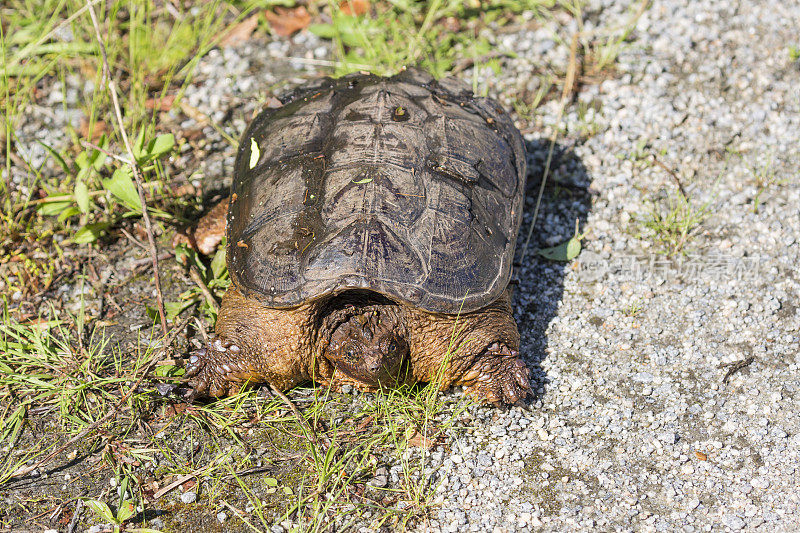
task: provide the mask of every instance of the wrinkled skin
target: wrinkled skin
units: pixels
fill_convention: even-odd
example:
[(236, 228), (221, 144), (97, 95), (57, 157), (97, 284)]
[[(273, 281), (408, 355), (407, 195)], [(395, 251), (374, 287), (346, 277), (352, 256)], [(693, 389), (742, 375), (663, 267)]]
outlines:
[(371, 386), (389, 386), (405, 381), (404, 364), (408, 359), (409, 349), (401, 332), (402, 326), (392, 306), (377, 305), (350, 309), (358, 312), (335, 328), (323, 352), (323, 356), (334, 365), (336, 369), (352, 380)]
[[(387, 384), (437, 381), (442, 390), (458, 384), (477, 400), (498, 405), (519, 403), (531, 392), (527, 366), (518, 358), (519, 336), (510, 305), (510, 290), (484, 308), (460, 316), (430, 313), (365, 291), (350, 291), (287, 309), (270, 308), (231, 287), (224, 297), (216, 325), (216, 334), (207, 345), (190, 356), (186, 374), (194, 396), (223, 396), (234, 393), (246, 384), (267, 382), (282, 391), (310, 379), (337, 388), (347, 383), (362, 390), (374, 390)], [(205, 220), (189, 239), (199, 243), (220, 242), (225, 222)], [(225, 210), (217, 207), (206, 217), (225, 217)], [(221, 233), (208, 236), (208, 228)]]

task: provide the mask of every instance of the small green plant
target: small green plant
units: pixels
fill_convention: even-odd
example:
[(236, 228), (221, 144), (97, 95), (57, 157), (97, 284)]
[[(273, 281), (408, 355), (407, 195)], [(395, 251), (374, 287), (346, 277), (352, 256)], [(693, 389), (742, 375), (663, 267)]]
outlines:
[(481, 24), (495, 23), (503, 24), (510, 15), (524, 11), (543, 12), (553, 8), (556, 3), (551, 0), (492, 0), (488, 2), (445, 0), (406, 0), (375, 4), (363, 14), (354, 14), (333, 2), (329, 3), (331, 22), (311, 25), (309, 29), (318, 36), (333, 40), (339, 61), (335, 73), (340, 75), (360, 70), (367, 70), (383, 75), (393, 74), (407, 66), (420, 66), (437, 77), (445, 75), (460, 59), (469, 58), (471, 63), (499, 68), (495, 51), (497, 46), (473, 28), (479, 19)]
[(100, 500), (87, 498), (83, 500), (84, 504), (95, 513), (96, 516), (105, 522), (112, 525), (114, 533), (119, 533), (122, 531), (127, 531), (133, 533), (160, 533), (156, 530), (147, 528), (130, 528), (126, 527), (126, 522), (136, 514), (136, 506), (134, 501), (130, 500), (121, 501), (118, 506), (115, 514), (106, 503)]
[(800, 60), (800, 46), (796, 46), (792, 45), (794, 46), (789, 46), (788, 50), (789, 52), (789, 57), (791, 61), (796, 61)]
[(772, 156), (770, 156), (766, 162), (760, 167), (751, 167), (751, 172), (756, 190), (753, 200), (753, 213), (757, 213), (761, 204), (761, 197), (768, 189), (785, 184), (788, 180), (778, 178), (774, 169)]
[(638, 299), (633, 301), (628, 305), (622, 308), (621, 311), (624, 316), (630, 317), (634, 317), (638, 315), (643, 311), (644, 307), (642, 302)]
[(573, 236), (568, 240), (556, 246), (547, 248), (540, 249), (537, 253), (543, 257), (552, 261), (568, 262), (575, 258), (579, 255), (582, 248), (581, 241), (585, 237), (585, 233), (581, 234), (579, 231), (579, 220), (575, 220), (575, 231)]
[(697, 207), (693, 205), (691, 201), (679, 193), (670, 194), (662, 200), (651, 202), (649, 213), (639, 220), (644, 230), (645, 236), (653, 239), (665, 254), (672, 255), (685, 252), (685, 246), (690, 239), (697, 231), (700, 225), (710, 214), (711, 200)]
[[(69, 178), (61, 184), (59, 188), (72, 187), (72, 193), (66, 195), (59, 191), (54, 191), (40, 202), (37, 209), (40, 214), (47, 216), (57, 216), (59, 222), (65, 222), (77, 216), (80, 226), (70, 239), (75, 243), (94, 243), (106, 229), (121, 218), (141, 215), (142, 207), (130, 163), (124, 163), (112, 170), (112, 158), (108, 157), (108, 142), (104, 135), (99, 144), (81, 151), (74, 159), (73, 165), (68, 165), (64, 157), (51, 148), (47, 147), (50, 154), (59, 164)], [(146, 178), (152, 176), (158, 177), (164, 173), (160, 160), (169, 155), (175, 146), (174, 135), (165, 133), (148, 139), (143, 127), (133, 145), (133, 153)], [(150, 212), (157, 217), (169, 218), (168, 213), (150, 207)], [(163, 180), (144, 182), (147, 188), (158, 187)], [(121, 206), (121, 213), (114, 209)]]

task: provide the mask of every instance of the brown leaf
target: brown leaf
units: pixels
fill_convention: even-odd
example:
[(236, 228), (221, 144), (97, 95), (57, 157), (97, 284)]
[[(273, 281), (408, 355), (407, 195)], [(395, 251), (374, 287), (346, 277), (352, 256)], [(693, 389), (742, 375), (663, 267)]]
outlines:
[(306, 8), (302, 6), (292, 9), (276, 6), (273, 11), (266, 11), (265, 15), (270, 25), (272, 32), (278, 36), (287, 37), (298, 31), (307, 27), (310, 23), (311, 18)]
[(107, 130), (107, 126), (106, 122), (102, 120), (98, 120), (94, 122), (93, 128), (90, 128), (91, 125), (89, 121), (86, 117), (82, 117), (79, 124), (78, 131), (79, 136), (95, 144), (97, 144), (102, 136)]
[(257, 27), (259, 14), (256, 13), (236, 24), (227, 32), (220, 42), (220, 46), (223, 47), (235, 46), (250, 39), (251, 36)]
[(266, 108), (273, 109), (282, 107), (282, 102), (277, 98), (273, 96), (268, 96), (264, 107)]
[(145, 106), (148, 110), (169, 111), (172, 107), (174, 103), (176, 96), (174, 95), (166, 95), (161, 98), (150, 98), (145, 102)]
[(708, 456), (706, 453), (699, 451), (694, 451), (695, 455), (699, 460), (704, 461), (708, 460)]
[(416, 427), (409, 427), (406, 431), (406, 437), (409, 446), (421, 448), (429, 449), (436, 445), (439, 437), (439, 435), (432, 436), (427, 436), (419, 432)]
[(369, 8), (369, 4), (368, 0), (346, 0), (339, 4), (340, 9), (343, 14), (351, 16), (359, 16), (364, 14), (368, 12)]

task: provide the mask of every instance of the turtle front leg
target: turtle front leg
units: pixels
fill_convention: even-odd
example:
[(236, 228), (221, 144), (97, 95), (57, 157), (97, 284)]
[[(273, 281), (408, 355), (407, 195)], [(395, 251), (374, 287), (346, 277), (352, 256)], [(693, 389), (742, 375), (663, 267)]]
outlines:
[(508, 346), (495, 342), (478, 357), (469, 369), (456, 383), (463, 386), (466, 392), (480, 400), (496, 405), (509, 404), (517, 404), (526, 398), (532, 392), (529, 379), (529, 369), (518, 357), (518, 350), (511, 350)]
[(191, 397), (211, 396), (221, 397), (236, 393), (246, 384), (268, 383), (281, 390), (285, 390), (303, 381), (311, 379), (315, 366), (312, 355), (311, 334), (313, 323), (311, 315), (307, 307), (279, 310), (265, 307), (255, 299), (244, 297), (236, 288), (232, 288), (224, 295), (215, 329), (217, 333), (205, 346), (191, 354), (186, 369), (186, 376), (192, 389)]
[(412, 370), (417, 381), (438, 381), (441, 390), (453, 385), (462, 385), (467, 393), (480, 402), (498, 405), (519, 403), (531, 393), (527, 367), (519, 358), (519, 335), (510, 305), (510, 295), (507, 290), (499, 299), (480, 310), (458, 316), (429, 314), (408, 307), (406, 323), (411, 356)]

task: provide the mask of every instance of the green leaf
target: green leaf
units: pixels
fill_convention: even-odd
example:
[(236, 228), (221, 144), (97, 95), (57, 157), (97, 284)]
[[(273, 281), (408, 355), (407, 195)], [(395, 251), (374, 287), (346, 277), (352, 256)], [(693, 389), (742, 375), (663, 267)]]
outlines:
[(356, 181), (352, 181), (352, 183), (357, 184), (364, 184), (372, 182), (375, 179), (372, 177), (368, 177), (370, 178), (366, 178)]
[(66, 162), (62, 156), (53, 148), (41, 141), (37, 141), (56, 161), (65, 173), (69, 173), (69, 168)]
[(104, 522), (109, 523), (116, 523), (116, 519), (107, 504), (101, 501), (97, 500), (89, 499), (84, 500), (84, 504), (96, 513)]
[(282, 490), (285, 495), (292, 495), (293, 493), (292, 489), (290, 487), (286, 486), (284, 486)]
[(332, 39), (336, 36), (337, 32), (335, 27), (331, 24), (312, 24), (308, 27), (308, 31), (320, 37), (326, 39)]
[(95, 224), (88, 224), (79, 229), (71, 240), (74, 243), (91, 243), (97, 240), (102, 232), (104, 230), (108, 227), (109, 223), (97, 223)]
[[(96, 150), (94, 150), (90, 157), (90, 160), (95, 170), (100, 170), (107, 159), (107, 155), (103, 152)], [(105, 134), (103, 134), (97, 144), (103, 149), (108, 150), (109, 142)]]
[(263, 479), (267, 485), (271, 487), (276, 487), (278, 486), (278, 482), (276, 478), (268, 477), (267, 477)]
[(585, 235), (579, 233), (578, 219), (576, 221), (575, 233), (572, 238), (563, 243), (553, 247), (541, 249), (538, 251), (539, 255), (551, 260), (564, 262), (572, 260), (579, 255), (582, 248), (581, 241)]
[(89, 155), (86, 151), (82, 151), (77, 155), (75, 159), (75, 163), (80, 170), (87, 169), (90, 165)]
[(75, 185), (73, 194), (81, 212), (85, 214), (89, 212), (89, 199), (88, 188), (84, 181), (77, 181)]
[(223, 238), (213, 258), (210, 266), (214, 280), (222, 277), (226, 270), (226, 251), (227, 247), (226, 238)]
[(159, 365), (154, 369), (153, 374), (158, 377), (170, 377), (175, 375), (178, 371), (184, 369), (179, 369), (174, 365)]
[(258, 145), (254, 138), (251, 138), (251, 147), (250, 145), (251, 152), (249, 162), (249, 169), (253, 169), (257, 164), (260, 158), (260, 150)]
[(107, 190), (127, 207), (135, 211), (142, 212), (141, 204), (137, 189), (133, 179), (133, 174), (130, 166), (126, 165), (117, 169), (109, 179), (102, 180), (103, 187)]
[(171, 320), (178, 316), (183, 310), (192, 304), (192, 302), (165, 302), (164, 304), (166, 316), (167, 320)]
[(117, 512), (117, 518), (116, 523), (122, 523), (126, 521), (134, 515), (135, 511), (135, 504), (129, 500), (122, 503), (119, 508)]
[(146, 153), (145, 138), (145, 129), (143, 125), (139, 131), (136, 139), (132, 146), (132, 151), (135, 159), (138, 161), (148, 154)]
[(170, 152), (175, 145), (175, 140), (174, 135), (170, 133), (171, 134), (163, 134), (150, 141), (147, 146), (147, 155), (146, 159), (150, 160), (157, 159)]
[(47, 216), (52, 216), (56, 215), (60, 213), (64, 210), (68, 208), (73, 206), (73, 201), (58, 201), (46, 202), (39, 205), (37, 209), (40, 214)]
[(79, 208), (71, 205), (65, 209), (59, 214), (58, 219), (59, 222), (63, 222), (70, 217), (77, 215), (81, 213)]

